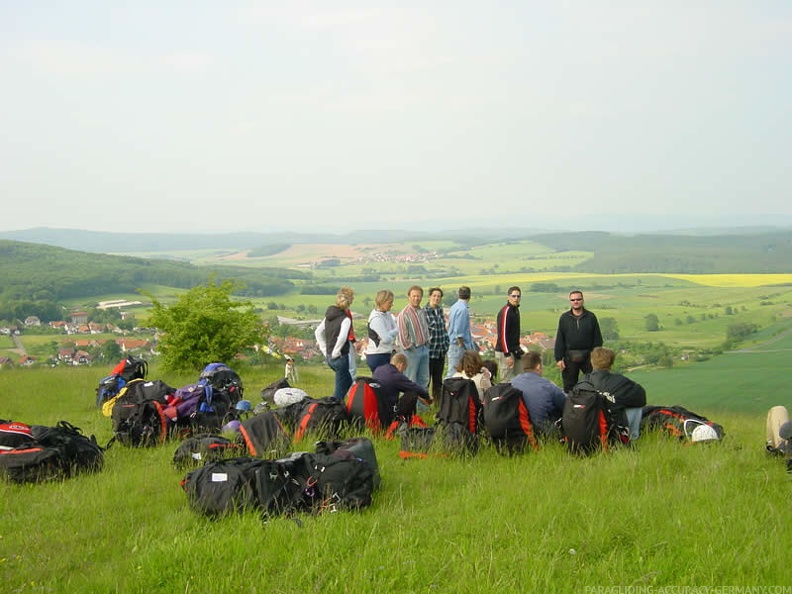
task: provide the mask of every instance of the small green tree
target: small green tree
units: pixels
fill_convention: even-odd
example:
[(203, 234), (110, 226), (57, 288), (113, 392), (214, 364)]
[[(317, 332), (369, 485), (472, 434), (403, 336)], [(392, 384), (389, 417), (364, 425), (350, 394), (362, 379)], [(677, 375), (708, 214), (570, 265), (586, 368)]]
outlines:
[(211, 362), (228, 362), (245, 347), (263, 342), (265, 332), (261, 321), (255, 313), (251, 301), (232, 301), (230, 296), (240, 285), (228, 279), (217, 286), (212, 279), (205, 285), (199, 285), (191, 289), (170, 306), (166, 306), (151, 296), (153, 307), (150, 323), (164, 334), (160, 342), (163, 369), (173, 371), (184, 371), (199, 370)]
[(617, 320), (612, 317), (604, 317), (599, 319), (599, 322), (602, 336), (605, 341), (615, 341), (619, 339), (619, 332)]
[(650, 332), (659, 331), (660, 329), (659, 319), (657, 315), (652, 312), (644, 317), (645, 326), (646, 330)]

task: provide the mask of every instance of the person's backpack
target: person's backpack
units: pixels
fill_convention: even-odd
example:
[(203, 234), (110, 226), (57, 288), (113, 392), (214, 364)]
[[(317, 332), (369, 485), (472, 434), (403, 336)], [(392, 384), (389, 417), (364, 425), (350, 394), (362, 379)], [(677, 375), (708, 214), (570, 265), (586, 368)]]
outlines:
[(527, 408), (524, 401), (522, 391), (507, 383), (500, 383), (489, 388), (485, 391), (482, 403), (482, 415), (484, 427), (499, 452), (512, 454), (522, 452), (529, 444), (534, 450), (539, 448)]
[(381, 487), (381, 478), (374, 445), (370, 438), (364, 437), (353, 437), (340, 441), (320, 441), (315, 444), (315, 452), (318, 454), (342, 456), (346, 450), (356, 457), (366, 461), (373, 472), (373, 486), (376, 491)]
[(274, 405), (274, 396), (277, 390), (291, 387), (287, 379), (285, 378), (280, 378), (261, 389), (261, 395), (262, 401)]
[(342, 431), (348, 426), (349, 419), (344, 402), (330, 397), (314, 399), (309, 399), (296, 404), (301, 406), (301, 412), (294, 431), (294, 441), (299, 442), (308, 434), (313, 434), (319, 439), (337, 439)]
[(722, 426), (708, 419), (681, 406), (654, 406), (650, 405), (642, 408), (641, 427), (651, 431), (661, 431), (672, 437), (688, 442), (708, 441), (722, 439), (725, 434)]
[(173, 398), (165, 412), (171, 423), (175, 424), (180, 435), (184, 437), (196, 434), (218, 432), (226, 422), (230, 421), (233, 414), (231, 401), (224, 392), (216, 390), (206, 383), (196, 382), (181, 387), (174, 391)]
[(144, 447), (160, 445), (166, 440), (170, 428), (172, 424), (165, 414), (165, 409), (168, 405), (168, 398), (174, 394), (175, 390), (160, 380), (150, 382), (140, 379), (129, 381), (124, 388), (124, 393), (120, 395), (112, 409), (112, 416), (113, 440), (130, 447)]
[(563, 438), (569, 452), (574, 454), (587, 455), (599, 450), (606, 451), (619, 444), (629, 443), (629, 430), (623, 410), (620, 414), (613, 409), (613, 403), (597, 390), (589, 380), (582, 379), (573, 388), (564, 405), (561, 422)]
[(206, 434), (193, 436), (181, 442), (174, 452), (173, 463), (177, 468), (184, 468), (222, 460), (239, 456), (243, 446), (219, 435)]
[(85, 436), (80, 429), (65, 421), (60, 421), (53, 427), (38, 425), (30, 426), (32, 441), (27, 440), (12, 449), (0, 449), (0, 475), (15, 483), (37, 482), (67, 478), (82, 472), (95, 472), (102, 469), (104, 457), (104, 449), (98, 445), (94, 436)]
[(358, 431), (367, 428), (376, 435), (388, 428), (393, 420), (394, 412), (379, 394), (380, 385), (374, 378), (359, 376), (346, 394), (346, 409), (351, 423)]
[(290, 444), (290, 436), (274, 411), (267, 411), (242, 421), (239, 427), (239, 431), (250, 456), (276, 458), (284, 455)]
[(244, 457), (240, 457), (227, 460), (212, 462), (189, 472), (180, 483), (187, 496), (190, 505), (194, 510), (211, 517), (219, 516), (232, 512), (240, 512), (258, 507), (258, 500), (255, 482), (257, 468), (265, 465), (267, 461)]
[(449, 453), (474, 455), (478, 452), (481, 405), (476, 386), (473, 380), (460, 377), (451, 377), (444, 380), (439, 401), (439, 410), (437, 414), (437, 431), (442, 437), (443, 444)]
[(7, 420), (0, 420), (0, 450), (10, 450), (22, 445), (31, 444), (34, 440), (30, 426), (24, 423)]
[(101, 408), (104, 402), (116, 396), (124, 386), (130, 381), (134, 379), (145, 379), (148, 372), (148, 365), (146, 361), (129, 355), (115, 366), (109, 375), (101, 379), (96, 389), (97, 398), (96, 403), (97, 408)]

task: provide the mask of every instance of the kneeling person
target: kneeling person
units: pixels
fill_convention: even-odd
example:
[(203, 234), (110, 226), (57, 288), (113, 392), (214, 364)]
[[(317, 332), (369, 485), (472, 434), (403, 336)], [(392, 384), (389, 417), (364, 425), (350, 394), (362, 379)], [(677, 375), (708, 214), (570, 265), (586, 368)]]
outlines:
[(409, 379), (404, 373), (408, 366), (408, 359), (403, 353), (397, 353), (392, 356), (389, 363), (378, 366), (374, 371), (372, 376), (380, 385), (379, 394), (385, 401), (389, 410), (394, 410), (397, 419), (409, 420), (416, 412), (418, 399), (427, 404), (431, 403), (431, 399), (427, 389)]

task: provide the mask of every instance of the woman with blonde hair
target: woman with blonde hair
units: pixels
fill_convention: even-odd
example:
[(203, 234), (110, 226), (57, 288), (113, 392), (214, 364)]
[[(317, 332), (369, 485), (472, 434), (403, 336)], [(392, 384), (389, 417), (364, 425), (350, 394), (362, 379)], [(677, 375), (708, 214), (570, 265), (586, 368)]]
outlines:
[(349, 336), (351, 321), (346, 312), (349, 307), (349, 295), (342, 290), (337, 293), (336, 304), (328, 307), (324, 318), (315, 332), (315, 337), (320, 350), (325, 357), (327, 364), (335, 372), (335, 389), (332, 397), (337, 400), (343, 400), (348, 390), (353, 383), (349, 370), (349, 351), (350, 347)]
[(372, 372), (379, 366), (389, 362), (396, 349), (396, 338), (399, 334), (395, 318), (391, 312), (394, 300), (394, 293), (389, 290), (381, 290), (376, 295), (374, 308), (369, 315), (367, 327), (368, 331), (368, 343), (365, 350), (366, 361)]

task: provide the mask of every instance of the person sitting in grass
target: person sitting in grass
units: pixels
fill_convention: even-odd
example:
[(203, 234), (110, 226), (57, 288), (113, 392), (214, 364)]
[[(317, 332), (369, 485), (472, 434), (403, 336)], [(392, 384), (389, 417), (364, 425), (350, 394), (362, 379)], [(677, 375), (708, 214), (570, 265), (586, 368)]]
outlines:
[(624, 411), (630, 431), (630, 441), (638, 440), (640, 434), (640, 426), (642, 415), (642, 409), (647, 402), (645, 389), (639, 384), (621, 374), (611, 372), (616, 356), (612, 349), (605, 347), (595, 347), (591, 354), (591, 362), (593, 371), (582, 378), (591, 382), (597, 390), (604, 394), (612, 396), (616, 411)]
[(450, 377), (461, 377), (473, 380), (476, 386), (480, 400), (482, 399), (486, 390), (492, 386), (491, 379), (492, 375), (490, 371), (485, 365), (477, 350), (466, 350), (456, 367), (456, 372)]
[(409, 379), (404, 373), (408, 366), (408, 358), (402, 353), (396, 353), (391, 357), (390, 362), (379, 366), (373, 371), (373, 379), (380, 384), (379, 394), (386, 402), (388, 410), (394, 410), (397, 419), (410, 420), (416, 413), (419, 398), (426, 406), (432, 401), (427, 389)]
[(528, 352), (522, 358), (523, 372), (513, 378), (510, 383), (522, 392), (524, 401), (535, 433), (541, 436), (548, 436), (557, 432), (556, 421), (561, 418), (566, 400), (566, 393), (549, 379), (542, 377), (543, 367), (541, 356), (538, 352)]

